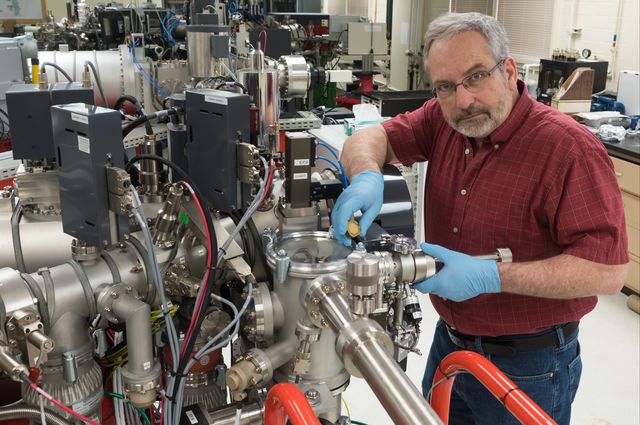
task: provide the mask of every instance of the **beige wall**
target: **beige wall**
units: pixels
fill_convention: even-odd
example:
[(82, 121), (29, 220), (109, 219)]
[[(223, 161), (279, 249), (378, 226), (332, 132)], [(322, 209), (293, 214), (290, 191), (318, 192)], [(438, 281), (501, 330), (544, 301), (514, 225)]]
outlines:
[[(624, 70), (640, 71), (640, 32), (638, 22), (640, 14), (640, 2), (636, 0), (559, 0), (556, 5), (555, 20), (553, 28), (551, 41), (552, 47), (577, 49), (579, 52), (588, 47), (592, 52), (592, 57), (608, 61), (610, 73), (607, 88), (613, 91), (617, 90), (617, 82), (618, 72)], [(612, 50), (612, 37), (619, 27), (617, 50)], [(579, 35), (569, 35), (571, 28), (577, 28), (581, 31)]]

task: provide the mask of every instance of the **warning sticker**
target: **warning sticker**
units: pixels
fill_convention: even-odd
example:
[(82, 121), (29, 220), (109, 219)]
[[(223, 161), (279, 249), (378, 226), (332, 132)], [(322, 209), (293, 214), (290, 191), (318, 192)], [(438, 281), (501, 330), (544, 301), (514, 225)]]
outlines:
[(77, 137), (78, 141), (78, 146), (79, 150), (88, 154), (90, 154), (90, 139), (86, 137), (78, 135)]

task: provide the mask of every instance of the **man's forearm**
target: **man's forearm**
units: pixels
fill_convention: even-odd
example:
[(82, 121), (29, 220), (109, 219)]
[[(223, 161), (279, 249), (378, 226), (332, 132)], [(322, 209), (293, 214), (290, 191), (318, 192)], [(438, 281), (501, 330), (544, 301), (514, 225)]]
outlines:
[(368, 170), (380, 171), (385, 163), (395, 160), (395, 156), (388, 144), (387, 134), (381, 125), (377, 125), (360, 130), (348, 139), (344, 144), (341, 156), (341, 160), (346, 173), (349, 179), (360, 172)]
[(548, 298), (565, 299), (597, 295), (612, 295), (618, 293), (622, 287), (627, 276), (628, 265), (606, 265), (585, 260), (571, 255), (562, 254), (545, 260), (519, 263), (499, 263), (498, 267), (502, 284), (502, 292)]

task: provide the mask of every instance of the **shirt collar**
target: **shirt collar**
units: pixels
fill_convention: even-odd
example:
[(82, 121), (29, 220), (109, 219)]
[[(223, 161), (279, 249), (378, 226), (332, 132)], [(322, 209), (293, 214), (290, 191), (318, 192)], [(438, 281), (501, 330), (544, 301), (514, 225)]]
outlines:
[(492, 143), (505, 143), (510, 140), (516, 131), (520, 128), (522, 123), (526, 120), (534, 101), (528, 94), (527, 88), (524, 82), (518, 79), (517, 84), (517, 88), (519, 93), (519, 97), (509, 115), (503, 123), (489, 135), (488, 140)]

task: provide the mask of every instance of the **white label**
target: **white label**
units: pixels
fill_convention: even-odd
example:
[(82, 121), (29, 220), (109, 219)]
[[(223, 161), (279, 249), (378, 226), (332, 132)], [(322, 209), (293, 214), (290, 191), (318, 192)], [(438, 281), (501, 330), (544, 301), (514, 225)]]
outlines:
[(88, 117), (81, 115), (73, 113), (71, 115), (72, 120), (76, 121), (81, 123), (88, 124)]
[(143, 369), (146, 370), (150, 369), (151, 368), (151, 364), (148, 360), (147, 362), (143, 363)]
[(205, 95), (205, 101), (209, 103), (219, 104), (222, 105), (226, 105), (228, 104), (228, 100), (227, 98), (209, 95)]
[(90, 154), (90, 140), (89, 138), (78, 135), (77, 137), (78, 141), (78, 146), (79, 150), (88, 154)]
[(189, 421), (192, 425), (194, 425), (198, 424), (198, 421), (195, 415), (192, 410), (188, 410), (186, 411), (185, 412), (185, 416), (186, 415)]
[(298, 160), (294, 160), (294, 166), (308, 166), (310, 163), (309, 159), (296, 159)]
[(308, 174), (306, 173), (294, 173), (293, 175), (293, 179), (296, 180), (300, 180), (307, 179)]
[(74, 411), (83, 415), (86, 415), (98, 407), (102, 399), (101, 394), (102, 393), (98, 393), (88, 398), (73, 404), (71, 407)]

